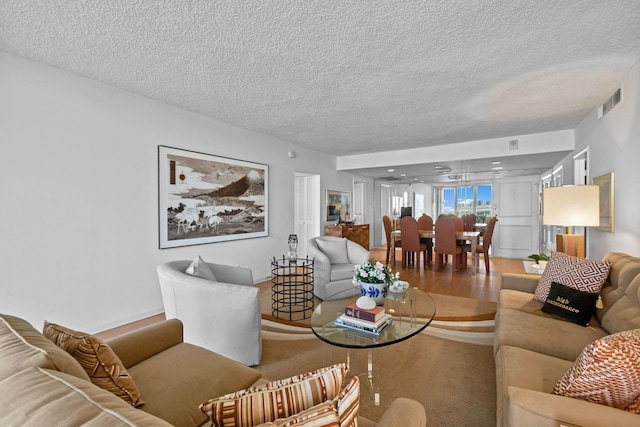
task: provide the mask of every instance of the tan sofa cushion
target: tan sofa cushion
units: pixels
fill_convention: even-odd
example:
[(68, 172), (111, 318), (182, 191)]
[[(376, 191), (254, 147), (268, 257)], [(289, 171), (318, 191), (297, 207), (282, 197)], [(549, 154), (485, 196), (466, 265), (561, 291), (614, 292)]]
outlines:
[(144, 403), (135, 382), (118, 357), (106, 343), (94, 336), (66, 328), (62, 326), (45, 321), (43, 334), (58, 346), (73, 356), (85, 370), (94, 384), (114, 394), (133, 406), (138, 406)]
[(0, 381), (0, 426), (78, 426), (82, 425), (100, 427), (137, 426), (141, 427), (152, 426), (170, 426), (166, 422), (132, 407), (116, 396), (95, 386), (91, 382), (60, 372), (32, 367), (30, 367)]
[(584, 327), (570, 322), (558, 319), (540, 311), (541, 314), (521, 311), (516, 309), (500, 308), (496, 314), (496, 329), (494, 339), (494, 352), (497, 352), (500, 346), (508, 345), (530, 350), (567, 360), (573, 362), (588, 344), (606, 335), (606, 331), (601, 328), (593, 326)]
[[(516, 387), (550, 394), (555, 384), (568, 370), (572, 366), (572, 362), (516, 347), (508, 346), (501, 346), (495, 356), (497, 396), (496, 394), (497, 408), (496, 419), (500, 422), (505, 420), (509, 404), (508, 397), (509, 387)], [(506, 421), (505, 426), (510, 424)], [(511, 425), (519, 425), (516, 423)]]
[(25, 320), (10, 315), (0, 314), (0, 359), (0, 380), (28, 367), (40, 367), (68, 373), (84, 380), (89, 381), (88, 375), (74, 358), (45, 337)]
[(189, 426), (200, 425), (207, 421), (207, 417), (197, 408), (200, 404), (213, 396), (219, 396), (249, 387), (261, 377), (258, 371), (235, 361), (200, 347), (185, 343), (181, 343), (173, 346), (152, 357), (130, 367), (129, 372), (136, 381), (141, 394), (146, 402), (140, 409), (163, 419), (176, 426)]

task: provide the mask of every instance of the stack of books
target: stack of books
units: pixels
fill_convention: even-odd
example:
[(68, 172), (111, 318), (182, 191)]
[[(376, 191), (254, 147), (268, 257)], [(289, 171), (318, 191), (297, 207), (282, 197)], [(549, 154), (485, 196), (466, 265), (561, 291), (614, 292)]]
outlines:
[(336, 320), (337, 325), (366, 332), (378, 335), (388, 327), (392, 321), (392, 316), (386, 312), (383, 306), (377, 306), (372, 309), (364, 309), (360, 308), (354, 303), (345, 308), (345, 313), (341, 314)]

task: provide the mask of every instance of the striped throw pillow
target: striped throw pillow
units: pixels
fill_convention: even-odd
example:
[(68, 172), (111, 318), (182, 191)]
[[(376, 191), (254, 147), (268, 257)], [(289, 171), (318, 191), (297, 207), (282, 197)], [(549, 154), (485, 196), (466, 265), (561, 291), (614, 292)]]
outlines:
[(609, 274), (610, 263), (602, 261), (592, 261), (568, 255), (560, 252), (552, 253), (552, 254), (540, 280), (535, 290), (534, 299), (544, 303), (547, 299), (551, 287), (551, 283), (555, 282), (583, 292), (599, 294)]
[(610, 335), (595, 341), (587, 346), (576, 360), (574, 364), (556, 384), (552, 392), (556, 394), (601, 404), (636, 413), (640, 413), (640, 328)]
[(262, 423), (274, 421), (279, 418), (286, 418), (324, 402), (332, 400), (338, 396), (341, 390), (348, 368), (347, 363), (342, 363), (300, 375), (272, 382), (265, 385), (240, 391), (209, 400), (198, 407), (208, 416), (215, 427), (251, 427)]
[(58, 346), (66, 351), (76, 359), (89, 376), (92, 383), (118, 396), (134, 407), (140, 406), (144, 403), (141, 397), (137, 386), (119, 358), (108, 345), (98, 338), (91, 335), (69, 329), (62, 326), (45, 321), (44, 325), (43, 334)]
[(343, 389), (338, 397), (337, 408), (341, 427), (358, 427), (359, 406), (360, 398), (359, 378), (354, 375)]
[(287, 418), (281, 419), (277, 419), (274, 421), (261, 424), (257, 427), (342, 427), (340, 423), (339, 416), (335, 407), (331, 402), (325, 402), (311, 408), (304, 410), (299, 413)]

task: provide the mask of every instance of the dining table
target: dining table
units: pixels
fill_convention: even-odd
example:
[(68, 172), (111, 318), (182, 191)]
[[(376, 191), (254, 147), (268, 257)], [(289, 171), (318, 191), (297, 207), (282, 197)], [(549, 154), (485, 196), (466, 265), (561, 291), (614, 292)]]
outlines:
[[(479, 253), (477, 253), (476, 248), (478, 244), (481, 233), (480, 231), (458, 231), (456, 234), (456, 239), (460, 241), (469, 242), (471, 249), (471, 253), (473, 260), (473, 272), (474, 274), (479, 271)], [(395, 230), (390, 233), (391, 241), (387, 243), (391, 245), (391, 259), (394, 264), (395, 262), (395, 244), (396, 240), (401, 240), (401, 230)], [(435, 228), (431, 230), (419, 230), (420, 238), (428, 238), (435, 239)]]

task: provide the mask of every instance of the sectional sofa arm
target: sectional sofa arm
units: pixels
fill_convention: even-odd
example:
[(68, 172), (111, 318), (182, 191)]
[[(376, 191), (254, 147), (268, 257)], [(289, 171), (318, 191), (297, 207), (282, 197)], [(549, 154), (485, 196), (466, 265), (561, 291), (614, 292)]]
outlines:
[(406, 398), (396, 398), (387, 409), (379, 420), (376, 426), (379, 427), (426, 427), (426, 412), (424, 406), (418, 402), (414, 400)]
[(502, 425), (516, 427), (549, 427), (566, 426), (597, 427), (601, 426), (618, 427), (638, 425), (638, 414), (582, 400), (511, 386), (508, 388), (509, 402), (509, 407), (505, 408), (506, 422)]
[(170, 319), (142, 328), (108, 340), (107, 343), (121, 360), (127, 369), (167, 349), (183, 342), (183, 325), (181, 321), (177, 319)]
[(537, 286), (541, 277), (540, 275), (526, 274), (508, 273), (504, 273), (502, 276), (501, 289), (509, 289), (532, 293), (534, 293)]

